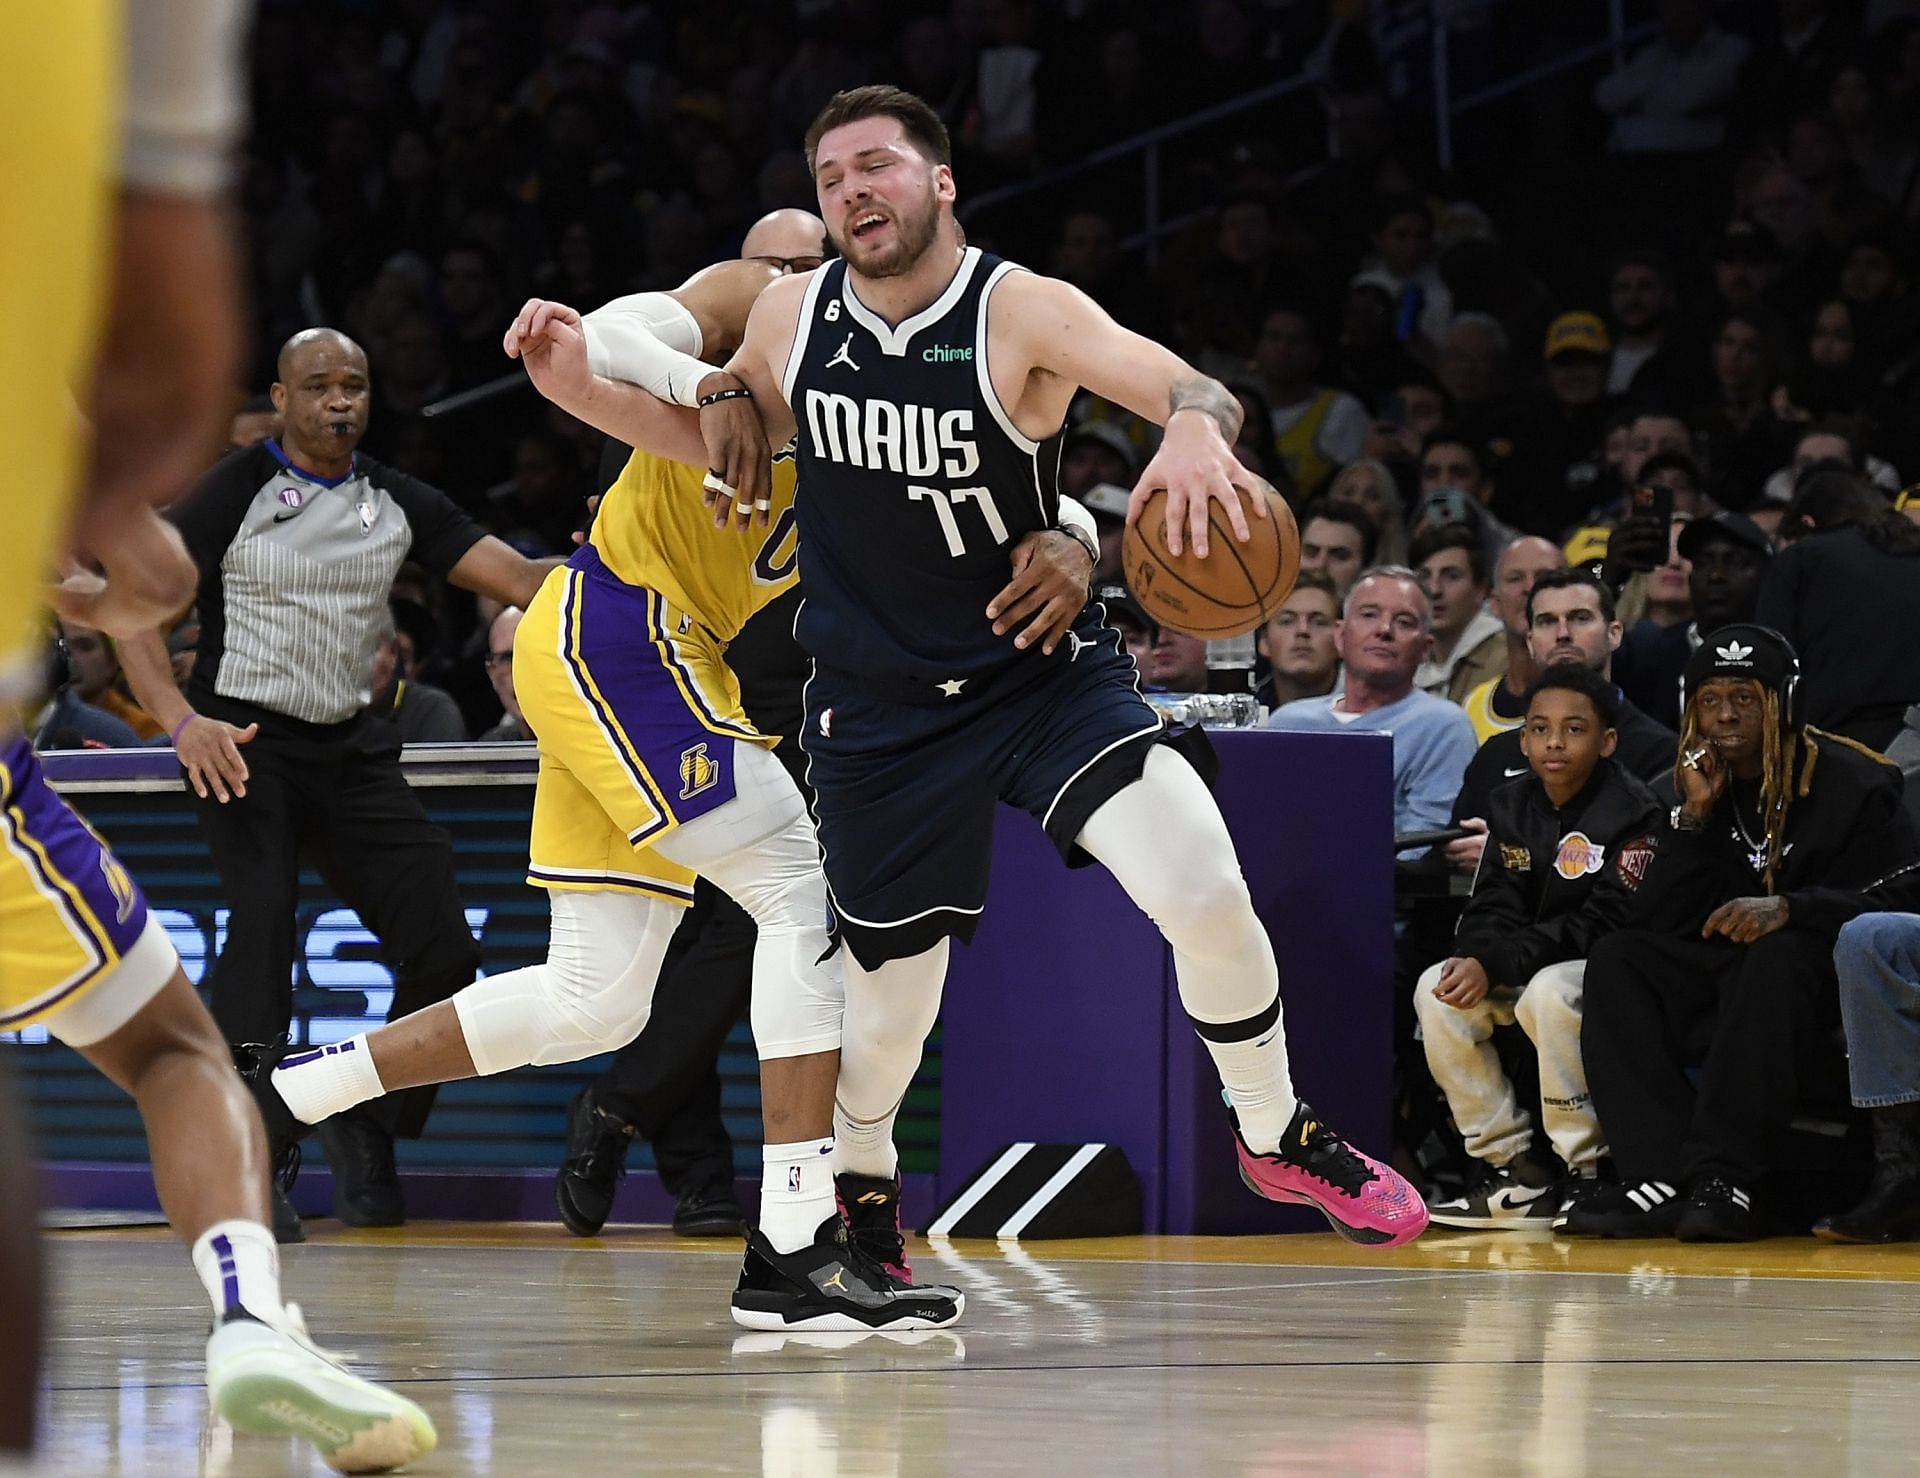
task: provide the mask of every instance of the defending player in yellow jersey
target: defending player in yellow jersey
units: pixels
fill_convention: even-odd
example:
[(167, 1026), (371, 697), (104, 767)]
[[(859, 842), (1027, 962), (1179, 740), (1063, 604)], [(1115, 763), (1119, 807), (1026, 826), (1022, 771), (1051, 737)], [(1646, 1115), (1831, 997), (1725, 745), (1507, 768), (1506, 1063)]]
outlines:
[(530, 849), (529, 882), (551, 889), (624, 888), (683, 904), (692, 901), (693, 871), (659, 854), (652, 844), (686, 822), (709, 813), (736, 797), (733, 740), (772, 747), (749, 723), (723, 649), (755, 612), (797, 581), (791, 454), (777, 462), (769, 526), (752, 538), (714, 527), (704, 505), (701, 470), (637, 451), (603, 500), (586, 543), (543, 586), (515, 636), (514, 679), (525, 716), (541, 747)]

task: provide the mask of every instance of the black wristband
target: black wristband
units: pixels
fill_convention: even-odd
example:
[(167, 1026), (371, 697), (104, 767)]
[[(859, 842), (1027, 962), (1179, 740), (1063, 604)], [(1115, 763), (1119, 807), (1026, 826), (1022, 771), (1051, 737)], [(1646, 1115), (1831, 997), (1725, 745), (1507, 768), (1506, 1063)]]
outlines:
[(1089, 538), (1084, 529), (1062, 522), (1052, 526), (1053, 531), (1062, 533), (1071, 538), (1085, 550), (1095, 565), (1099, 563), (1099, 551), (1097, 542)]
[(746, 387), (729, 387), (698, 397), (697, 406), (703, 409), (724, 401), (739, 398), (751, 398), (751, 390)]

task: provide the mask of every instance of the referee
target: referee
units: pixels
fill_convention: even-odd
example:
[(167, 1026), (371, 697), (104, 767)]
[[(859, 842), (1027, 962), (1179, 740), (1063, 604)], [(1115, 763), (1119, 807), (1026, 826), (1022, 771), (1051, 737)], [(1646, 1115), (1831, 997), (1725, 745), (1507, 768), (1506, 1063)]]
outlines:
[[(532, 561), (483, 531), (440, 490), (357, 455), (368, 420), (370, 380), (364, 351), (340, 332), (315, 328), (294, 335), (280, 351), (272, 399), (284, 420), (283, 434), (227, 456), (170, 513), (198, 568), (201, 629), (194, 672), (184, 695), (175, 686), (160, 633), (122, 643), (122, 663), (140, 704), (168, 731), (192, 791), (200, 825), (230, 905), (227, 939), (211, 972), (212, 1009), (243, 1073), (252, 1078), (278, 1061), (291, 1023), (299, 865), (305, 858), (375, 934), (396, 982), (390, 1017), (404, 1016), (446, 998), (475, 978), (479, 957), (456, 892), (449, 834), (430, 820), (401, 772), (398, 731), (368, 711), (373, 657), (397, 568), (409, 558), (463, 588), (524, 608), (555, 561)], [(431, 1105), (431, 1088), (400, 1092), (335, 1119), (321, 1133), (335, 1176), (334, 1213), (353, 1225), (394, 1225), (405, 1219), (393, 1158), (394, 1135), (417, 1136)], [(282, 1240), (302, 1240), (298, 1219), (281, 1197), (275, 1223)], [(272, 1145), (289, 1185), (296, 1158)]]

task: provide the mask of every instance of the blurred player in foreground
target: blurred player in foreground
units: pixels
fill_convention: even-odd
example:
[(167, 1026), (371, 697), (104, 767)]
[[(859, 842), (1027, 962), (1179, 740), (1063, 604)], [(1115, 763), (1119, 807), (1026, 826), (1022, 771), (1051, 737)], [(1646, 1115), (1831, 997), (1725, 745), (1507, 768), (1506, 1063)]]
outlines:
[[(8, 405), (31, 435), (16, 439), (3, 484), (10, 537), (0, 548), (0, 693), (10, 706), (32, 698), (46, 570), (61, 570), (49, 598), (60, 617), (120, 636), (167, 623), (193, 600), (194, 566), (154, 505), (178, 492), (220, 443), (238, 336), (231, 251), (219, 201), (245, 108), (238, 60), (248, 11), (242, 0), (140, 0), (137, 5), (12, 6), (0, 24), (0, 51), (19, 61), (0, 111), (0, 301), (14, 324), (35, 324), (32, 351), (8, 356), (0, 378)], [(433, 1449), (434, 1425), (416, 1405), (346, 1371), (310, 1344), (297, 1307), (281, 1302), (261, 1122), (212, 1022), (135, 884), (99, 839), (50, 789), (10, 707), (0, 732), (0, 1031), (40, 1022), (135, 1097), (148, 1131), (156, 1189), (213, 1302), (207, 1378), (215, 1411), (239, 1430), (306, 1437), (339, 1472), (386, 1471)], [(38, 1281), (19, 1277), (34, 1232), (31, 1187), (11, 1178), (0, 1189), (0, 1250), (9, 1254), (0, 1307), (9, 1365), (0, 1378), (0, 1458), (30, 1450), (36, 1383)], [(8, 1117), (0, 1175), (19, 1177), (25, 1164), (20, 1119)], [(76, 397), (93, 425), (85, 435)]]

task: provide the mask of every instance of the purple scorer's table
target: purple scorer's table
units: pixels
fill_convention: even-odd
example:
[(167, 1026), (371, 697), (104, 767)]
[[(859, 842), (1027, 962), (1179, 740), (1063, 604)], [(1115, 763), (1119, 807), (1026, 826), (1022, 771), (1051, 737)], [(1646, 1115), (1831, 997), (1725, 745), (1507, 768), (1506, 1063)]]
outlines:
[[(1180, 1007), (1169, 952), (1158, 932), (1102, 868), (1066, 870), (1037, 826), (1008, 814), (997, 832), (991, 893), (973, 946), (955, 950), (945, 998), (939, 1189), (946, 1196), (1010, 1142), (1109, 1142), (1122, 1147), (1142, 1181), (1148, 1232), (1219, 1233), (1325, 1228), (1317, 1213), (1265, 1203), (1242, 1186), (1214, 1067)], [(1390, 1119), (1392, 892), (1391, 740), (1385, 735), (1228, 730), (1210, 733), (1222, 763), (1216, 788), (1257, 910), (1274, 941), (1295, 1086), (1340, 1132), (1377, 1157), (1386, 1154)]]
[[(1215, 1233), (1320, 1228), (1318, 1214), (1259, 1201), (1241, 1185), (1212, 1062), (1182, 1013), (1163, 939), (1102, 868), (1066, 869), (1032, 819), (1009, 809), (999, 818), (990, 901), (972, 947), (954, 949), (943, 1014), (937, 1174), (908, 1176), (906, 1210), (914, 1225), (1010, 1142), (1110, 1142), (1123, 1148), (1142, 1182), (1147, 1231)], [(1222, 762), (1217, 789), (1255, 904), (1275, 943), (1295, 1085), (1329, 1121), (1367, 1150), (1383, 1154), (1388, 1140), (1391, 1066), (1391, 744), (1385, 735), (1226, 730), (1210, 734)], [(404, 1166), (416, 1214), (488, 1217), (548, 1216), (560, 1109), (569, 1088), (544, 1069), (450, 1092)], [(492, 913), (486, 940), (505, 930), (536, 958), (543, 907), (518, 878), (534, 765), (533, 746), (409, 746), (404, 769), (456, 831), (456, 861), (470, 915)], [(48, 755), (48, 776), (86, 812), (139, 802), (167, 815), (185, 799), (171, 751), (146, 749)], [(143, 1164), (52, 1166), (54, 1197), (73, 1207), (151, 1206), (152, 1190)], [(125, 834), (127, 862), (149, 887), (181, 867), (144, 826)], [(616, 1217), (658, 1219), (671, 1206), (649, 1174), (627, 1180)], [(472, 1107), (473, 1129), (449, 1140), (463, 1093), (490, 1095)], [(303, 1173), (300, 1192), (325, 1205), (324, 1176)], [(448, 796), (483, 814), (469, 823), (442, 805)], [(735, 1140), (752, 1134), (750, 1100)], [(750, 1095), (751, 1059), (738, 1064)], [(465, 1160), (447, 1151), (465, 1141)]]

